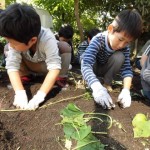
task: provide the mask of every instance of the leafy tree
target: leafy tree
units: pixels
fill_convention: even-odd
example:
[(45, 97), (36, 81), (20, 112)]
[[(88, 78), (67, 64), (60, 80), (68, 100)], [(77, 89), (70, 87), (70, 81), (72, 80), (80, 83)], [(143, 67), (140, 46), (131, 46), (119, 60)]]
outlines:
[[(144, 25), (144, 32), (149, 33), (150, 31), (150, 22), (149, 24), (150, 16), (149, 17), (150, 9), (150, 0), (98, 0), (49, 0), (33, 0), (33, 3), (37, 6), (41, 8), (43, 8), (49, 11), (53, 18), (54, 30), (58, 31), (61, 25), (65, 23), (72, 25), (77, 35), (80, 35), (80, 39), (83, 40), (83, 33), (91, 28), (97, 27), (101, 29), (102, 30), (106, 30), (106, 29), (108, 25), (112, 20), (121, 10), (128, 9), (133, 9), (133, 8), (138, 10), (142, 16)], [(6, 5), (7, 5), (16, 1), (14, 0), (6, 0)], [(77, 5), (74, 4), (79, 4)]]
[(75, 19), (74, 14), (74, 0), (34, 0), (34, 2), (38, 7), (43, 8), (49, 11), (50, 14), (52, 15), (55, 27), (55, 30), (58, 31), (58, 30), (62, 24), (67, 23), (74, 26)]
[(7, 6), (11, 4), (16, 2), (16, 0), (5, 0), (6, 6)]

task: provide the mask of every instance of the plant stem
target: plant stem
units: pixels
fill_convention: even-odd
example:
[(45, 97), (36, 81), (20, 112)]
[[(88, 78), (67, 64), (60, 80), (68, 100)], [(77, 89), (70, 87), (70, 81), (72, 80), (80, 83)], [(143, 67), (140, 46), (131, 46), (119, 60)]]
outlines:
[(74, 124), (73, 122), (72, 124), (73, 126), (77, 132), (80, 139), (80, 135), (78, 130)]
[(111, 128), (112, 126), (112, 122), (113, 122), (111, 117), (109, 115), (102, 113), (85, 113), (85, 115), (100, 115), (108, 117), (110, 120), (110, 124), (107, 129)]
[(97, 117), (90, 117), (88, 118), (83, 118), (86, 120), (90, 121), (92, 119), (96, 119), (100, 121), (101, 122), (103, 122), (103, 120)]
[(106, 132), (97, 132), (91, 131), (91, 133), (96, 134), (109, 134)]
[(82, 94), (78, 96), (77, 96), (64, 99), (56, 101), (57, 102), (51, 102), (47, 104), (40, 107), (38, 108), (46, 108), (48, 106), (56, 104), (62, 102), (70, 100), (79, 98), (84, 96), (86, 94)]
[[(46, 108), (51, 105), (52, 105), (62, 102), (70, 100), (73, 100), (84, 96), (85, 94), (85, 93), (78, 96), (72, 97), (71, 97), (64, 99), (59, 100), (55, 102), (51, 102), (40, 107), (39, 108), (39, 109)], [(25, 109), (12, 109), (6, 110), (2, 109), (1, 111), (0, 109), (0, 112), (10, 112), (23, 111), (36, 111), (32, 109), (33, 110)]]

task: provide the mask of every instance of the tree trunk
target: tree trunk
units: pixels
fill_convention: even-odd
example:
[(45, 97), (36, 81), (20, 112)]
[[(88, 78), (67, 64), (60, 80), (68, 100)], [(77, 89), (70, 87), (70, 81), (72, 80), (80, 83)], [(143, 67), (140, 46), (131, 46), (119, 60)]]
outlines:
[(82, 42), (84, 40), (83, 29), (82, 25), (80, 21), (79, 12), (79, 0), (74, 0), (74, 3), (75, 15), (76, 20), (78, 29), (79, 29), (80, 39)]

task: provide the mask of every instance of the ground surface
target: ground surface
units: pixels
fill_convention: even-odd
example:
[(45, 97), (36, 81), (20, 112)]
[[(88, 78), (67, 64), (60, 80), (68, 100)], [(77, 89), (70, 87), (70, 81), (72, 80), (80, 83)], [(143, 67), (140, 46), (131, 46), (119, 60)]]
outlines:
[[(60, 139), (63, 139), (63, 129), (61, 125), (55, 125), (61, 121), (60, 110), (66, 107), (68, 103), (72, 102), (76, 104), (79, 108), (85, 112), (102, 112), (107, 114), (111, 116), (114, 122), (111, 128), (107, 132), (109, 133), (106, 135), (100, 135), (96, 137), (104, 144), (109, 145), (104, 149), (109, 150), (146, 150), (146, 148), (150, 148), (150, 139), (141, 138), (135, 139), (133, 137), (133, 130), (131, 122), (136, 113), (141, 113), (148, 114), (150, 117), (150, 105), (141, 97), (134, 95), (133, 96), (132, 106), (130, 108), (122, 109), (116, 104), (116, 109), (108, 111), (104, 110), (99, 106), (95, 104), (93, 100), (86, 100), (86, 97), (74, 98), (75, 97), (84, 94), (86, 90), (71, 84), (67, 90), (61, 90), (57, 88), (54, 88), (47, 98), (46, 102), (40, 106), (45, 106), (47, 107), (42, 107), (35, 111), (1, 111), (9, 109), (13, 110), (16, 109), (12, 106), (14, 93), (12, 89), (8, 89), (7, 84), (9, 83), (5, 73), (1, 71), (0, 88), (0, 110), (1, 108), (0, 117), (0, 150), (62, 150), (60, 144), (63, 144)], [(42, 83), (36, 83), (26, 86), (29, 97), (35, 93), (38, 89)], [(96, 120), (91, 123), (93, 131), (106, 131), (107, 129), (105, 125), (100, 125)], [(134, 85), (132, 89), (133, 92), (137, 91), (141, 88), (139, 75), (136, 73), (133, 81)], [(118, 94), (117, 90), (122, 87), (118, 85), (114, 85), (113, 87), (116, 91), (112, 92), (111, 95), (114, 102), (116, 102)], [(61, 100), (66, 99), (71, 98), (67, 101), (65, 101), (52, 105), (45, 105), (51, 102), (55, 102)], [(80, 79), (74, 75), (72, 77), (72, 83)], [(119, 125), (122, 125), (122, 128), (119, 128)], [(37, 78), (33, 80), (39, 81)], [(78, 70), (76, 72), (78, 75)]]

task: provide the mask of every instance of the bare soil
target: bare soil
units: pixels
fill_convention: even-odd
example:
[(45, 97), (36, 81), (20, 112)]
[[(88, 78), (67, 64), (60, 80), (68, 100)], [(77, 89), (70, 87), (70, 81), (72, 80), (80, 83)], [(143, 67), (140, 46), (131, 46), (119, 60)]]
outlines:
[[(82, 96), (78, 98), (74, 98), (85, 93), (85, 89), (76, 86), (74, 81), (80, 80), (80, 72), (78, 69), (72, 71), (77, 74), (70, 77), (70, 86), (65, 90), (56, 87), (51, 91), (47, 97), (45, 102), (41, 105), (39, 109), (35, 111), (25, 111), (17, 110), (12, 105), (14, 97), (14, 93), (13, 89), (10, 89), (6, 86), (9, 84), (9, 80), (5, 71), (1, 71), (0, 88), (0, 146), (0, 150), (62, 150), (60, 144), (63, 145), (62, 139), (64, 138), (63, 129), (62, 125), (57, 125), (55, 124), (60, 123), (61, 119), (60, 115), (60, 111), (66, 107), (68, 103), (75, 103), (79, 108), (85, 112), (98, 112), (105, 113), (111, 116), (114, 121), (112, 127), (108, 130), (106, 124), (99, 124), (99, 122), (95, 120), (91, 122), (92, 130), (98, 132), (102, 132), (106, 131), (109, 133), (106, 135), (95, 135), (103, 144), (107, 145), (105, 149), (108, 150), (146, 150), (146, 148), (150, 148), (150, 138), (139, 138), (133, 139), (133, 133), (132, 120), (134, 116), (138, 113), (142, 113), (150, 115), (150, 105), (145, 99), (138, 95), (134, 94), (135, 92), (139, 91), (141, 87), (140, 82), (140, 78), (139, 73), (135, 72), (133, 81), (132, 92), (132, 104), (130, 108), (122, 109), (116, 102), (119, 92), (121, 89), (121, 85), (113, 85), (114, 91), (110, 93), (113, 99), (116, 104), (116, 108), (112, 110), (104, 110), (98, 105), (94, 103), (93, 99), (89, 100)], [(34, 95), (41, 85), (42, 79), (37, 77), (33, 80), (32, 84), (24, 86), (28, 93), (29, 99)], [(51, 102), (56, 102), (64, 99), (66, 100), (52, 105)]]

